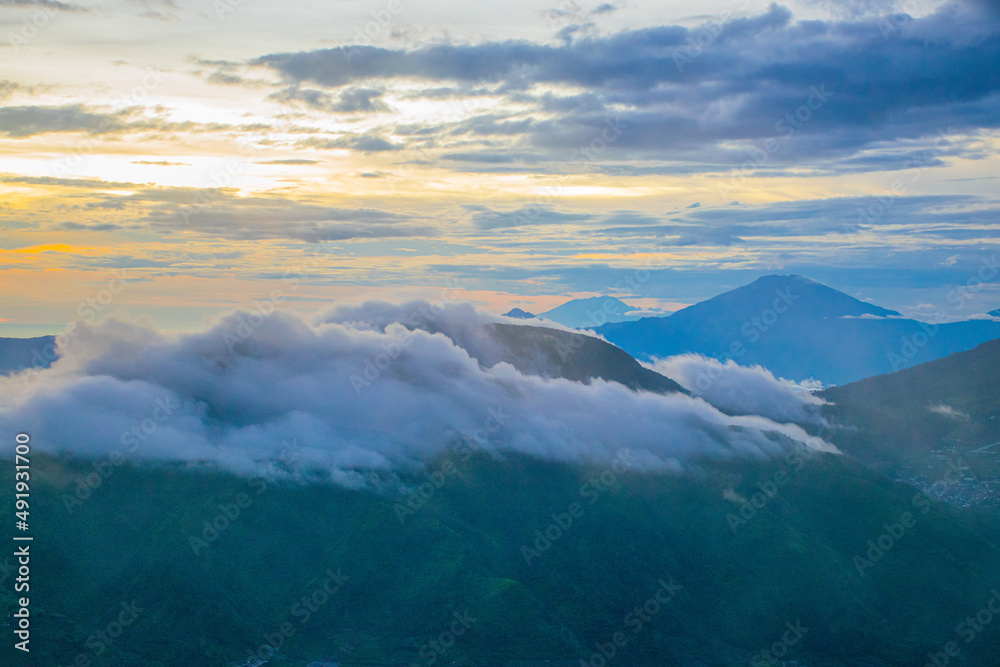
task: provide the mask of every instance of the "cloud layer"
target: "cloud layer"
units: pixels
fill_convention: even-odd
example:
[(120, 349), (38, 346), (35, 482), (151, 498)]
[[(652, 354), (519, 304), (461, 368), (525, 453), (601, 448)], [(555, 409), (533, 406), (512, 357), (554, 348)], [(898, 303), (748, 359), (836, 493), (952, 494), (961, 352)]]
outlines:
[(559, 461), (605, 463), (626, 447), (641, 467), (650, 470), (679, 470), (701, 459), (772, 456), (797, 442), (823, 450), (831, 447), (798, 427), (757, 416), (728, 416), (700, 399), (678, 394), (663, 395), (632, 391), (615, 383), (594, 380), (590, 385), (523, 374), (504, 362), (486, 368), (446, 335), (389, 321), (403, 319), (443, 322), (435, 328), (464, 332), (466, 344), (484, 317), (465, 305), (411, 304), (403, 314), (382, 304), (326, 314), (314, 325), (260, 303), (256, 309), (228, 314), (203, 333), (170, 337), (146, 327), (112, 320), (97, 326), (82, 326), (63, 347), (63, 357), (50, 368), (0, 379), (0, 427), (10, 432), (29, 431), (36, 448), (98, 458), (116, 452), (143, 460), (207, 463), (242, 473), (267, 469), (314, 476), (349, 485), (359, 484), (368, 471), (388, 472), (419, 465), (464, 439), (494, 453), (512, 451)]
[(777, 378), (768, 370), (760, 366), (741, 366), (729, 358), (725, 363), (696, 354), (686, 354), (659, 360), (646, 366), (673, 379), (694, 395), (702, 398), (714, 406), (730, 414), (747, 415), (758, 415), (781, 422), (820, 423), (822, 419), (817, 409), (824, 401), (809, 391), (822, 388), (818, 382), (797, 382)]
[[(667, 149), (671, 160), (697, 170), (722, 170), (762, 154), (755, 167), (811, 166), (834, 171), (876, 171), (907, 163), (937, 137), (1000, 127), (1000, 77), (1000, 18), (982, 2), (949, 2), (927, 16), (913, 18), (905, 14), (872, 14), (887, 3), (862, 3), (836, 21), (795, 21), (789, 9), (775, 4), (763, 14), (739, 18), (720, 16), (694, 28), (668, 25), (574, 39), (571, 32), (560, 45), (517, 40), (462, 44), (439, 43), (412, 49), (349, 46), (313, 51), (268, 54), (247, 64), (274, 70), (294, 92), (303, 83), (351, 96), (352, 86), (382, 86), (393, 80), (424, 81), (430, 94), (440, 95), (440, 85), (453, 85), (455, 94), (502, 96), (523, 109), (477, 116), (457, 123), (420, 127), (420, 134), (493, 142), (511, 156), (578, 150), (603, 137), (602, 162), (613, 155), (660, 158)], [(328, 108), (332, 95), (311, 89)], [(608, 135), (609, 117), (616, 123)]]

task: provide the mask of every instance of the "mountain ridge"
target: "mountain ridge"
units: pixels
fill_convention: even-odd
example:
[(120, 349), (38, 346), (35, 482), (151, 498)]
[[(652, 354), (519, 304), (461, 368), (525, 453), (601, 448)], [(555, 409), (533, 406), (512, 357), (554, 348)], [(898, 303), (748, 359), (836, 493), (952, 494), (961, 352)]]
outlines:
[(641, 361), (693, 352), (721, 360), (732, 359), (743, 366), (758, 364), (787, 379), (798, 381), (816, 379), (827, 385), (840, 385), (963, 351), (1000, 336), (1000, 321), (972, 320), (934, 325), (903, 317), (898, 312), (861, 301), (808, 278), (794, 274), (786, 276), (768, 276), (661, 318), (644, 318), (635, 322), (611, 323), (598, 327), (595, 331)]

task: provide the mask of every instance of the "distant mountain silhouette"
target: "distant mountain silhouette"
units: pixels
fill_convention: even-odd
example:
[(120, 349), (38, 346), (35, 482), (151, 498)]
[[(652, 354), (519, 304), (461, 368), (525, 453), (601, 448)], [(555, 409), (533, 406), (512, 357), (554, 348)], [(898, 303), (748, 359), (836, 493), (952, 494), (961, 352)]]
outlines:
[(599, 296), (580, 299), (574, 299), (548, 311), (538, 314), (537, 317), (547, 319), (572, 328), (592, 329), (610, 322), (624, 322), (637, 320), (641, 316), (625, 314), (640, 310), (612, 296)]
[(506, 313), (504, 313), (504, 316), (513, 318), (524, 319), (529, 319), (537, 317), (533, 314), (524, 310), (515, 307)]
[(596, 331), (640, 360), (693, 352), (719, 359), (731, 358), (743, 365), (760, 364), (781, 377), (802, 381), (813, 377), (827, 385), (844, 384), (872, 376), (887, 373), (968, 349), (1000, 336), (1000, 321), (978, 320), (935, 325), (904, 318), (898, 312), (869, 304), (800, 275), (772, 275), (662, 318), (645, 318), (634, 322), (608, 323)]
[(32, 338), (0, 338), (0, 374), (6, 374), (33, 367), (47, 367), (55, 358), (54, 348), (55, 336), (43, 336)]

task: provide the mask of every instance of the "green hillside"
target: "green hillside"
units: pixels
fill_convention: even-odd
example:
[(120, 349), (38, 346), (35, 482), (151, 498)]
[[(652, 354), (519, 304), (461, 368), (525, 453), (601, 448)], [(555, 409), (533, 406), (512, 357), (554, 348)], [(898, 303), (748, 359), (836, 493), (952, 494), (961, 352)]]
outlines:
[(968, 451), (1000, 441), (1000, 338), (983, 344), (973, 349), (890, 374), (877, 376), (846, 385), (825, 390), (821, 395), (833, 404), (826, 412), (842, 423), (858, 427), (857, 432), (841, 434), (838, 444), (860, 459), (871, 461), (901, 459), (928, 453), (946, 443), (957, 446), (960, 451)]
[[(268, 665), (304, 665), (323, 658), (349, 665), (511, 665), (544, 660), (588, 661), (603, 648), (621, 666), (766, 664), (772, 647), (803, 665), (917, 665), (957, 636), (956, 624), (985, 605), (1000, 581), (996, 528), (837, 456), (718, 465), (684, 475), (653, 475), (616, 469), (575, 467), (510, 456), (501, 460), (450, 452), (417, 474), (371, 481), (379, 491), (273, 482), (171, 468), (112, 467), (89, 495), (75, 492), (94, 464), (41, 457), (33, 460), (32, 650), (29, 665), (230, 665), (277, 648)], [(1000, 665), (1000, 627), (989, 626), (950, 665)], [(874, 541), (908, 523), (883, 556), (859, 564)], [(142, 609), (126, 627), (115, 626), (125, 603)], [(809, 629), (791, 644), (782, 644), (788, 623)], [(0, 588), (3, 605), (14, 608), (10, 580)], [(5, 466), (0, 483), (13, 485), (11, 466)]]

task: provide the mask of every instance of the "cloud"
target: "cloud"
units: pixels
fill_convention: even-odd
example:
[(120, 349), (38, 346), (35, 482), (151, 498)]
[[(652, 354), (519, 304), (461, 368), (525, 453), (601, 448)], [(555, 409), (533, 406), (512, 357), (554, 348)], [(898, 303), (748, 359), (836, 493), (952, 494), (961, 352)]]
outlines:
[(191, 163), (177, 162), (173, 162), (165, 160), (150, 161), (146, 160), (140, 161), (133, 161), (130, 163), (134, 164), (154, 166), (191, 166)]
[(111, 113), (94, 112), (81, 105), (68, 105), (59, 107), (43, 106), (12, 106), (0, 108), (0, 132), (8, 137), (23, 138), (50, 132), (86, 132), (92, 134), (102, 134), (121, 130), (127, 127), (131, 111), (127, 110)]
[(729, 245), (742, 243), (754, 237), (794, 237), (857, 233), (865, 229), (899, 226), (900, 234), (911, 236), (916, 234), (941, 240), (991, 239), (997, 236), (993, 228), (1000, 202), (994, 199), (964, 195), (939, 195), (897, 196), (890, 194), (864, 197), (842, 197), (769, 203), (758, 205), (736, 205), (690, 208), (670, 215), (666, 224), (649, 224), (649, 220), (632, 222), (629, 215), (620, 214), (604, 221), (615, 224), (604, 229), (608, 234), (645, 236), (658, 233), (669, 245)]
[(928, 406), (927, 411), (960, 421), (970, 421), (970, 416), (966, 413), (962, 412), (950, 406), (943, 404), (939, 404), (934, 406)]
[[(437, 94), (443, 85), (473, 86), (481, 82), (496, 82), (484, 95), (507, 94), (510, 104), (489, 110), (492, 119), (481, 127), (507, 127), (511, 151), (546, 150), (552, 158), (585, 148), (601, 135), (610, 117), (622, 121), (626, 128), (603, 148), (600, 162), (644, 157), (667, 163), (642, 168), (714, 172), (738, 167), (770, 140), (778, 141), (763, 167), (779, 171), (794, 167), (830, 172), (898, 169), (934, 146), (940, 131), (957, 136), (1000, 127), (1000, 80), (993, 74), (1000, 63), (1000, 16), (986, 13), (978, 4), (953, 1), (928, 14), (896, 24), (862, 10), (865, 3), (852, 4), (854, 17), (827, 21), (795, 21), (788, 9), (774, 4), (762, 14), (694, 27), (658, 26), (609, 34), (589, 34), (558, 44), (513, 40), (464, 44), (438, 43), (408, 50), (360, 46), (264, 55), (246, 64), (276, 71), (291, 86), (308, 84), (328, 91), (359, 85), (385, 87), (395, 80), (424, 82), (429, 95)], [(925, 166), (944, 164), (950, 155), (978, 156), (984, 149), (975, 141), (959, 143), (927, 160)], [(475, 132), (477, 118), (436, 126), (438, 135), (462, 128)], [(537, 113), (526, 119), (523, 104), (532, 105)], [(905, 145), (908, 151), (890, 151), (895, 141)], [(554, 95), (553, 86), (567, 94)]]
[(257, 164), (272, 165), (311, 165), (320, 163), (320, 160), (305, 159), (293, 158), (291, 159), (278, 159), (258, 162)]
[(358, 87), (345, 89), (334, 95), (312, 88), (303, 88), (292, 86), (271, 94), (269, 97), (283, 103), (290, 104), (300, 104), (308, 108), (329, 112), (353, 113), (383, 111), (389, 108), (381, 98), (385, 91), (368, 88)]
[[(142, 184), (84, 179), (71, 179), (0, 174), (0, 183), (6, 182), (80, 189), (83, 193), (71, 195), (79, 202), (72, 211), (72, 219), (57, 221), (46, 213), (38, 213), (45, 225), (57, 229), (85, 229), (90, 231), (113, 229), (144, 229), (158, 233), (194, 233), (202, 236), (240, 241), (272, 239), (290, 239), (312, 243), (341, 240), (422, 237), (439, 237), (442, 231), (422, 217), (372, 208), (327, 206), (280, 196), (263, 194), (242, 196), (233, 188), (156, 187)], [(106, 190), (127, 190), (127, 194), (110, 193)], [(5, 212), (0, 208), (0, 220)]]
[(886, 16), (895, 13), (897, 9), (910, 3), (906, 3), (902, 0), (805, 0), (807, 4), (819, 6), (829, 10), (834, 16), (849, 19), (858, 19), (870, 17)]
[[(82, 325), (52, 367), (0, 379), (0, 429), (30, 431), (39, 449), (94, 458), (131, 450), (141, 461), (200, 462), (247, 474), (275, 468), (284, 444), (295, 441), (298, 450), (288, 465), (292, 473), (355, 486), (368, 470), (386, 473), (423, 463), (493, 419), (502, 422), (484, 449), (498, 455), (510, 451), (558, 461), (607, 463), (625, 447), (642, 470), (677, 470), (705, 459), (778, 455), (790, 447), (804, 445), (829, 451), (832, 447), (798, 428), (755, 416), (727, 416), (704, 401), (681, 394), (664, 395), (632, 391), (615, 383), (594, 380), (590, 385), (523, 374), (504, 362), (485, 368), (446, 335), (390, 324), (382, 328), (366, 322), (307, 324), (297, 316), (258, 305), (254, 310), (228, 314), (203, 333), (169, 336), (146, 327), (110, 320), (98, 326)], [(448, 316), (472, 329), (481, 317), (466, 307)], [(422, 304), (432, 321), (437, 310)]]
[(760, 366), (741, 366), (731, 359), (722, 362), (696, 354), (686, 354), (656, 361), (646, 366), (674, 380), (694, 395), (700, 397), (726, 413), (740, 415), (758, 415), (782, 422), (807, 423), (820, 423), (822, 419), (817, 409), (824, 401), (809, 391), (823, 388), (818, 382), (799, 383), (777, 378), (768, 370)]
[(14, 94), (21, 86), (15, 82), (7, 80), (0, 80), (0, 101), (6, 100)]
[[(161, 117), (144, 115), (148, 110), (140, 106), (133, 106), (115, 111), (108, 111), (79, 104), (57, 106), (10, 106), (0, 107), (0, 135), (16, 138), (25, 138), (48, 133), (79, 132), (91, 135), (108, 135), (125, 133), (186, 131), (191, 132), (216, 132), (232, 130), (249, 131), (269, 128), (265, 125), (234, 126), (223, 124), (202, 124), (191, 121), (173, 122)], [(152, 110), (161, 114), (164, 109), (157, 107)]]
[(587, 222), (594, 218), (591, 214), (572, 213), (556, 211), (549, 207), (534, 205), (510, 211), (495, 210), (481, 205), (469, 205), (466, 209), (473, 212), (472, 222), (475, 227), (482, 230), (519, 227), (533, 225), (577, 224)]
[(334, 139), (326, 139), (319, 137), (310, 137), (296, 143), (298, 147), (325, 149), (347, 149), (365, 153), (371, 153), (400, 150), (404, 146), (392, 142), (378, 135), (368, 133), (364, 134), (350, 134)]
[(294, 239), (309, 242), (316, 242), (362, 238), (392, 238), (422, 236), (438, 236), (441, 232), (432, 225), (415, 223), (402, 215), (376, 209), (320, 206), (277, 197), (257, 196), (241, 197), (226, 189), (150, 188), (138, 192), (133, 196), (115, 198), (130, 203), (146, 203), (149, 207), (143, 219), (154, 227), (166, 231), (193, 231), (205, 235), (233, 240)]
[(0, 0), (0, 7), (25, 8), (38, 8), (77, 13), (83, 13), (91, 11), (90, 7), (83, 6), (78, 4), (61, 2), (57, 0)]

